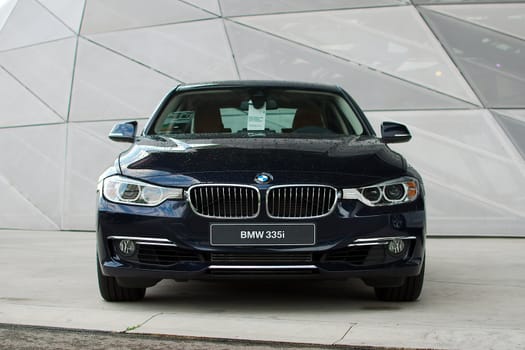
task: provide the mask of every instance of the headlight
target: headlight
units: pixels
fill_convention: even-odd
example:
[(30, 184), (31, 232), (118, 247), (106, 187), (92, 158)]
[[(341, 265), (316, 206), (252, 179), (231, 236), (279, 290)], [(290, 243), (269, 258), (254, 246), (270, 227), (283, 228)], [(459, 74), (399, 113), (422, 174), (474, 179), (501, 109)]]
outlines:
[(402, 178), (388, 181), (377, 185), (354, 189), (343, 189), (343, 199), (356, 199), (369, 206), (380, 206), (400, 204), (414, 201), (419, 196), (419, 184), (416, 178), (404, 177)]
[(104, 179), (103, 184), (103, 194), (106, 199), (113, 202), (125, 204), (148, 206), (156, 206), (168, 199), (183, 199), (183, 190), (180, 188), (170, 188), (157, 186), (149, 184), (117, 175)]

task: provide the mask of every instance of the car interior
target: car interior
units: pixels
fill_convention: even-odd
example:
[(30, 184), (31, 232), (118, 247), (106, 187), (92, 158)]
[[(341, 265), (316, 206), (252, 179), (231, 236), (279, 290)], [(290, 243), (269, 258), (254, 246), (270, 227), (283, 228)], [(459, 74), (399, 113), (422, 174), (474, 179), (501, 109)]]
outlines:
[(249, 133), (349, 135), (360, 135), (363, 131), (358, 119), (342, 97), (327, 93), (284, 90), (265, 91), (233, 90), (211, 90), (201, 92), (183, 93), (174, 96), (172, 100), (168, 102), (149, 131), (149, 134), (163, 135), (184, 134), (188, 135), (197, 134), (226, 134)]

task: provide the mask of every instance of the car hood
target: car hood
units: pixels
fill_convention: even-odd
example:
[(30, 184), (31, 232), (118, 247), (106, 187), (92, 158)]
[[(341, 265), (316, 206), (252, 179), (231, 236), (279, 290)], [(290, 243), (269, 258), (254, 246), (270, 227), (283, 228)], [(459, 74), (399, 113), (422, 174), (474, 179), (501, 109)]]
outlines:
[(186, 140), (179, 140), (163, 137), (140, 137), (129, 150), (121, 154), (119, 161), (120, 170), (123, 175), (144, 180), (156, 184), (166, 186), (187, 186), (202, 182), (255, 184), (254, 177), (261, 172), (270, 173), (273, 177), (272, 185), (288, 183), (321, 183), (336, 186), (364, 186), (406, 174), (407, 165), (403, 157), (389, 148), (374, 137), (352, 137), (328, 139), (262, 138), (226, 138)]

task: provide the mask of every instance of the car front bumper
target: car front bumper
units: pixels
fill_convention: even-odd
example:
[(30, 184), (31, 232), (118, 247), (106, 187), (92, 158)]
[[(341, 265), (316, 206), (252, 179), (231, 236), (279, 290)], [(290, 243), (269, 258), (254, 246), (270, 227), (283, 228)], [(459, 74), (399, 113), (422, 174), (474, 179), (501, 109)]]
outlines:
[[(115, 204), (99, 198), (97, 241), (97, 251), (103, 275), (115, 277), (122, 285), (150, 286), (162, 279), (188, 280), (258, 278), (276, 279), (281, 278), (334, 279), (361, 278), (376, 284), (400, 284), (405, 277), (419, 274), (423, 265), (425, 250), (425, 215), (423, 202), (391, 208), (386, 208), (372, 212), (351, 201), (340, 201), (334, 211), (328, 216), (311, 220), (295, 220), (294, 222), (314, 223), (316, 227), (316, 243), (312, 246), (274, 247), (268, 246), (262, 247), (216, 246), (210, 245), (210, 225), (216, 223), (239, 223), (239, 220), (215, 220), (200, 217), (194, 214), (184, 201), (168, 201), (157, 207), (150, 208)], [(122, 256), (117, 244), (124, 239), (133, 240), (138, 251), (131, 257)], [(400, 254), (390, 254), (387, 244), (394, 239), (402, 240), (406, 247)], [(283, 223), (288, 221), (261, 217), (249, 223)]]

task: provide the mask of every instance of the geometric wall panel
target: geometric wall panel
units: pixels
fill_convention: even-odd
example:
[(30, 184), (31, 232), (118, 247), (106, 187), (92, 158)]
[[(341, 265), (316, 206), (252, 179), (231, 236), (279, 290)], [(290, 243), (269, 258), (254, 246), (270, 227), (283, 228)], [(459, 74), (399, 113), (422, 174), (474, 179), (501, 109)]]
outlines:
[(88, 0), (86, 6), (81, 32), (87, 34), (105, 32), (156, 25), (170, 24), (178, 22), (196, 20), (207, 18), (216, 17), (207, 12), (178, 0), (149, 0), (146, 7), (143, 0)]
[(346, 88), (363, 108), (369, 110), (402, 109), (472, 108), (473, 106), (462, 101), (390, 76), (329, 55), (322, 54), (316, 50), (292, 43), (230, 21), (226, 21), (227, 29), (240, 74), (242, 79), (287, 79), (338, 84)]
[(361, 0), (303, 0), (299, 1), (293, 0), (281, 0), (277, 1), (273, 0), (220, 0), (223, 16), (233, 16), (276, 13), (297, 12), (339, 9), (365, 7), (388, 6), (406, 5), (410, 0), (369, 0), (365, 1)]
[(502, 0), (504, 1), (498, 0), (412, 0), (415, 6), (416, 5), (425, 5), (423, 4), (429, 5), (441, 3), (443, 4), (448, 3), (464, 4), (471, 3), (516, 3), (523, 2), (523, 0)]
[(243, 17), (234, 19), (242, 23), (271, 33), (277, 36), (312, 47), (331, 54), (427, 87), (464, 100), (474, 104), (480, 103), (430, 30), (424, 30), (425, 26), (418, 12), (411, 6), (380, 8), (277, 15)]
[(502, 109), (500, 110), (494, 110), (497, 112), (504, 115), (520, 120), (525, 122), (525, 109)]
[(48, 218), (44, 213), (21, 194), (16, 187), (12, 186), (2, 175), (0, 171), (0, 190), (2, 194), (2, 199), (0, 202), (0, 229), (16, 229), (51, 230), (60, 229), (60, 226)]
[(163, 96), (181, 82), (248, 79), (292, 80), (341, 85), (358, 101), (377, 130), (383, 119), (407, 123), (413, 135), (411, 142), (389, 146), (403, 153), (422, 175), (426, 186), (428, 235), (504, 235), (525, 237), (525, 40), (525, 1), (465, 0), (39, 0), (0, 0), (0, 146), (5, 151), (0, 154), (0, 228), (94, 230), (96, 221), (95, 185), (99, 176), (129, 144), (111, 142), (107, 136), (114, 122), (138, 119), (142, 127)]
[[(178, 80), (188, 82), (196, 82), (208, 80), (227, 80), (238, 79), (231, 51), (229, 47), (222, 20), (218, 19), (138, 29), (98, 34), (87, 36), (92, 40), (133, 59), (152, 67)], [(160, 55), (157, 48), (162, 48)]]
[(86, 0), (66, 0), (68, 1), (60, 0), (37, 0), (64, 22), (67, 26), (75, 32), (78, 33), (80, 29), (80, 25), (82, 18), (83, 13)]
[(38, 44), (24, 48), (0, 52), (0, 64), (23, 84), (31, 89), (32, 93), (36, 95), (65, 120), (67, 119), (69, 104), (69, 99), (75, 54), (76, 38), (69, 38), (42, 44)]
[[(478, 147), (479, 139), (469, 139), (469, 130), (461, 141), (454, 129), (462, 127), (461, 122), (457, 126), (449, 120), (435, 117), (435, 112), (405, 112), (368, 112), (367, 116), (372, 120), (376, 127), (384, 120), (392, 120), (406, 123), (414, 137), (409, 143), (391, 146), (404, 154), (412, 165), (420, 171), (427, 186), (427, 196), (429, 232), (455, 234), (459, 235), (466, 234), (511, 234), (520, 224), (525, 226), (525, 163), (515, 158), (512, 152), (502, 151), (501, 146), (494, 142), (483, 149)], [(509, 147), (509, 141), (501, 137), (501, 131), (488, 120), (485, 111), (481, 111), (477, 122), (487, 138), (500, 141), (505, 149)], [(456, 222), (456, 231), (450, 231), (448, 224)], [(421, 119), (432, 120), (425, 124)], [(411, 121), (418, 121), (418, 127)], [(419, 114), (418, 118), (413, 117), (415, 113)]]
[(31, 92), (2, 68), (0, 66), (0, 127), (22, 126), (39, 124), (62, 123), (64, 120)]
[(499, 112), (492, 112), (500, 124), (521, 154), (525, 162), (525, 118), (513, 118), (512, 116), (508, 116), (505, 111)]
[(432, 10), (438, 12), (469, 22), (513, 36), (518, 38), (525, 39), (525, 4), (481, 4), (468, 6), (458, 5), (432, 6), (426, 7)]
[[(445, 141), (455, 144), (460, 148), (470, 148), (485, 152), (488, 156), (497, 157), (508, 158), (512, 157), (512, 145), (502, 132), (500, 127), (488, 110), (456, 110), (442, 111), (436, 110), (434, 111), (415, 111), (383, 112), (382, 115), (388, 115), (391, 121), (398, 121), (409, 125), (436, 138), (441, 138)], [(379, 135), (380, 130), (378, 127), (377, 131)]]
[(20, 47), (32, 45), (37, 43), (69, 37), (75, 34), (48, 11), (48, 10), (35, 0), (26, 0), (24, 1), (18, 1), (0, 32), (0, 51)]
[(420, 8), (420, 10), (446, 49), (463, 72), (482, 100), (485, 106), (496, 108), (514, 108), (525, 107), (525, 55), (525, 41), (521, 40), (426, 9)]
[[(525, 219), (517, 213), (510, 213), (493, 205), (494, 204), (481, 201), (476, 197), (458, 193), (455, 189), (448, 186), (443, 186), (441, 181), (435, 181), (429, 174), (423, 174), (425, 177), (425, 182), (427, 214), (427, 231), (433, 235), (464, 236), (520, 236)], [(525, 204), (522, 200), (521, 204), (522, 208)]]
[(4, 0), (0, 6), (0, 29), (1, 31), (3, 27), (10, 15), (16, 4), (18, 0)]
[(70, 120), (74, 121), (87, 120), (96, 120), (142, 118), (149, 116), (157, 105), (161, 97), (173, 88), (177, 82), (146, 67), (83, 39), (79, 39), (78, 53), (72, 95)]
[[(96, 213), (96, 188), (98, 178), (103, 171), (113, 164), (118, 154), (128, 148), (130, 144), (113, 142), (107, 136), (115, 122), (80, 123), (68, 123), (68, 141), (67, 148), (64, 205), (62, 224), (64, 229), (75, 229), (94, 230)], [(89, 152), (84, 151), (89, 148)]]
[[(11, 197), (17, 197), (17, 205), (21, 205), (25, 201), (24, 206), (40, 213), (36, 219), (38, 224), (42, 225), (42, 216), (46, 218), (47, 223), (59, 228), (62, 210), (62, 197), (64, 185), (65, 139), (65, 123), (57, 125), (35, 126), (28, 127), (0, 129), (0, 149), (13, 151), (0, 153), (0, 164), (2, 164), (0, 175), (11, 188)], [(18, 219), (23, 220), (25, 215), (21, 215)], [(23, 226), (23, 222), (17, 226)], [(0, 227), (4, 225), (0, 223)]]
[(184, 1), (191, 4), (204, 10), (212, 13), (220, 16), (221, 10), (219, 6), (218, 0), (188, 0)]

